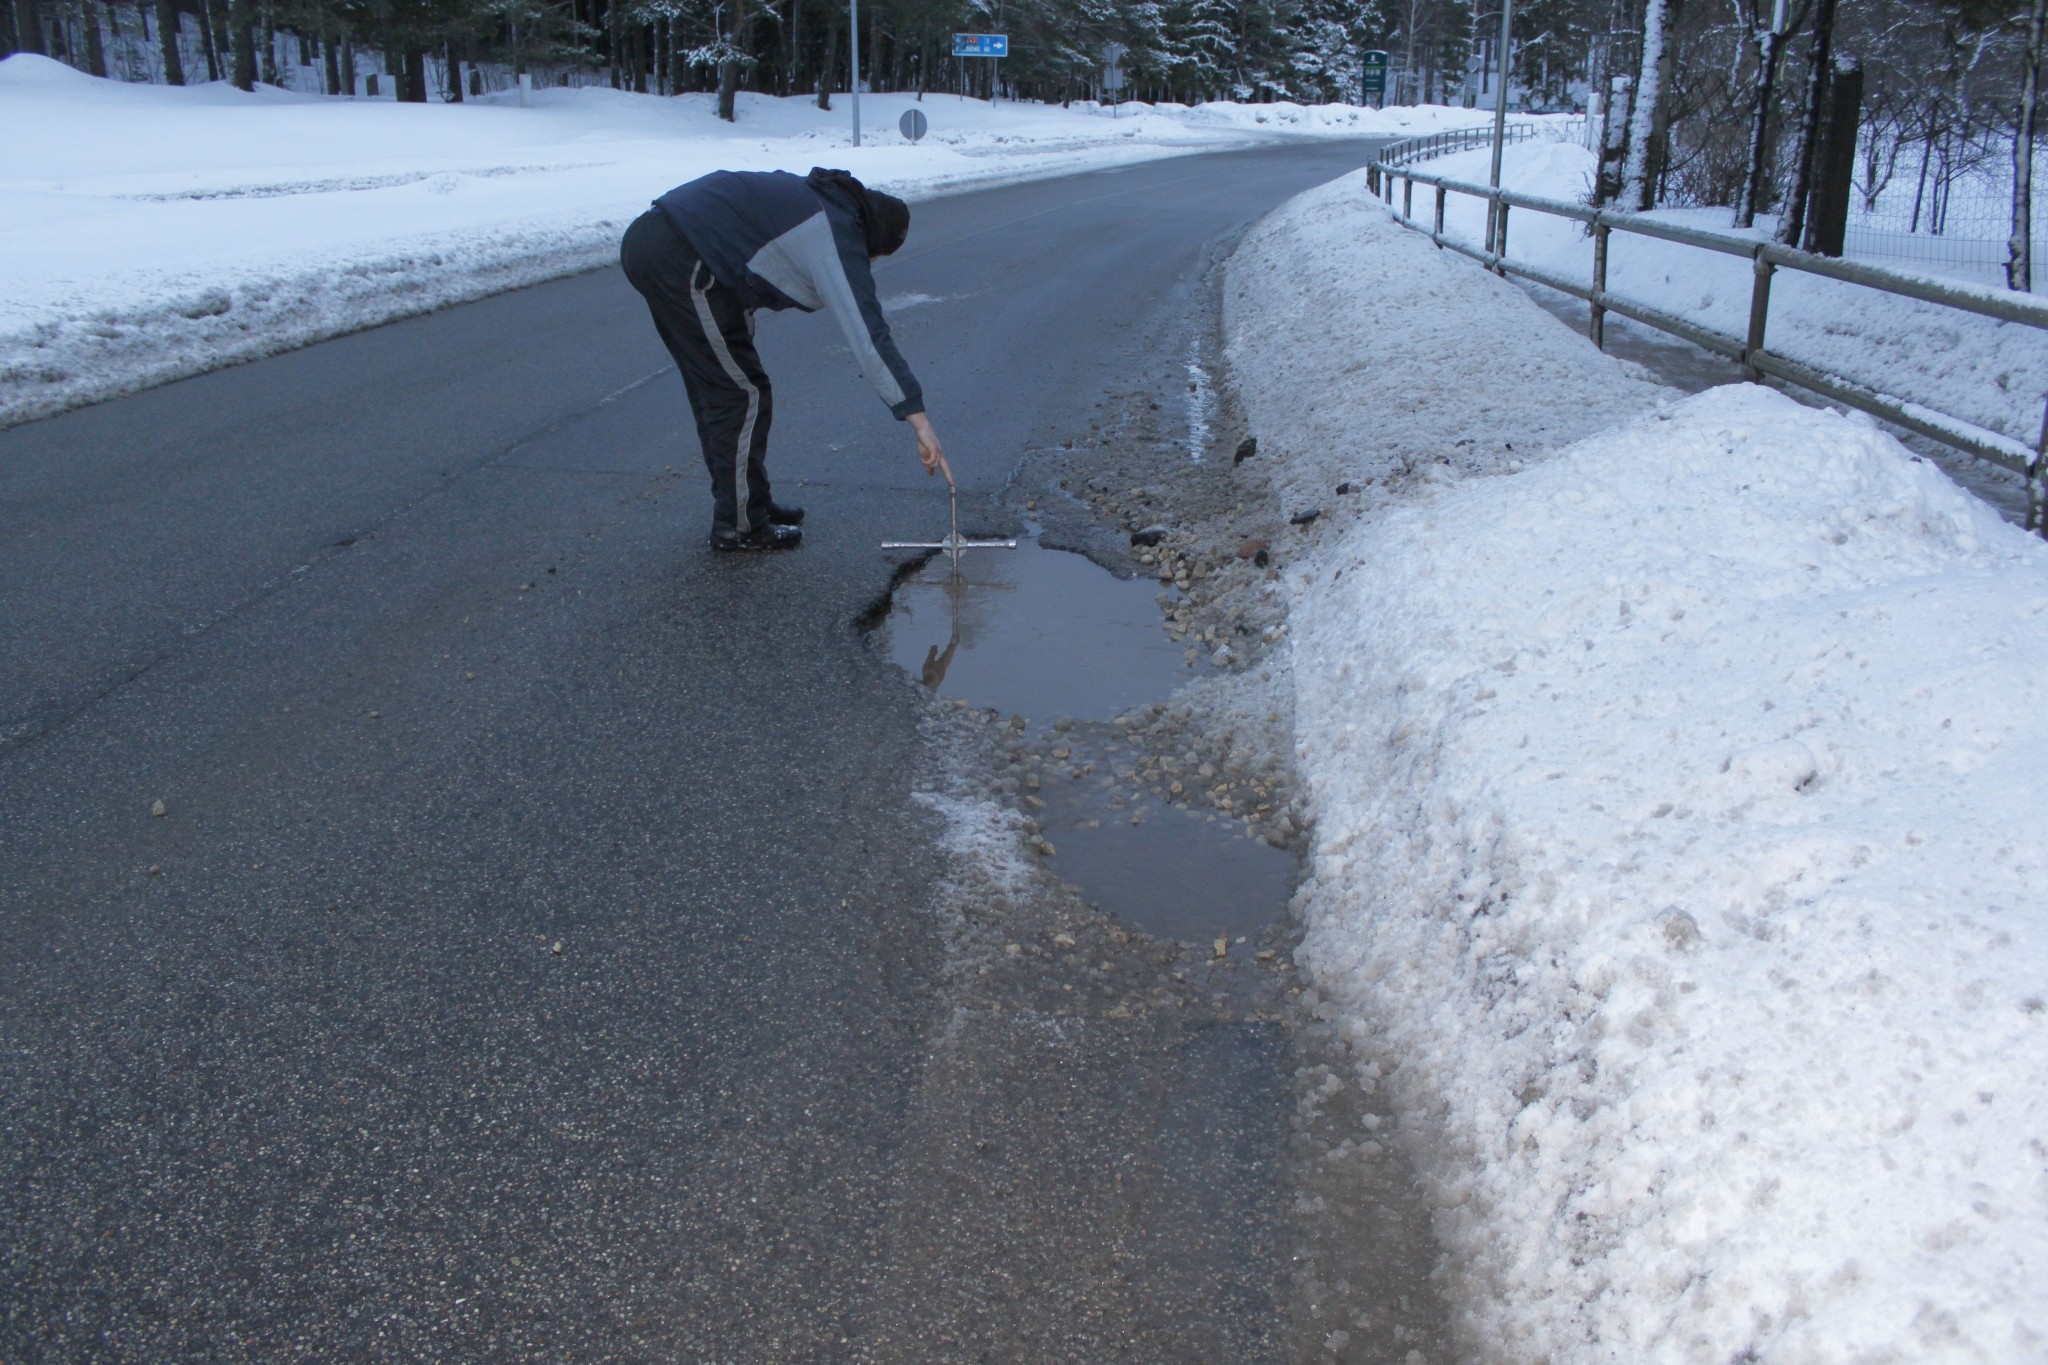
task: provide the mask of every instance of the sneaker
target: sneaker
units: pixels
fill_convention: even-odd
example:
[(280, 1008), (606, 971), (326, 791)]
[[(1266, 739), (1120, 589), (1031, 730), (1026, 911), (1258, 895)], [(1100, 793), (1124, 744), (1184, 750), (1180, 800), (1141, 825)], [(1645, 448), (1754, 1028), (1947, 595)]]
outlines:
[(772, 525), (789, 526), (798, 526), (802, 524), (805, 513), (802, 507), (778, 504), (770, 500), (768, 512), (768, 520)]
[(710, 548), (716, 552), (741, 552), (792, 549), (801, 543), (802, 532), (794, 527), (771, 525), (743, 532), (733, 531), (714, 531), (709, 538)]

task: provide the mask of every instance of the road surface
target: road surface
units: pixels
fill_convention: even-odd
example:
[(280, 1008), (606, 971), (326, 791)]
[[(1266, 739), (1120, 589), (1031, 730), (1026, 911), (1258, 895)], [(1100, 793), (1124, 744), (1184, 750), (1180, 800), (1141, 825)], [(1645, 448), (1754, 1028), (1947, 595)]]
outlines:
[[(812, 512), (800, 553), (714, 559), (701, 546), (709, 508), (684, 398), (636, 295), (609, 269), (381, 328), (0, 434), (0, 1359), (932, 1359), (922, 1317), (977, 1321), (996, 1358), (1052, 1357), (1066, 1305), (1005, 1270), (1003, 1247), (917, 1274), (918, 1302), (885, 1291), (919, 1255), (905, 1218), (929, 1055), (943, 1018), (932, 820), (912, 803), (920, 701), (851, 624), (889, 583), (879, 539), (936, 530), (942, 500), (823, 319), (763, 315), (761, 349), (777, 384), (773, 472)], [(997, 490), (1023, 450), (1076, 434), (1219, 241), (1291, 195), (1362, 164), (1363, 146), (1330, 144), (1184, 158), (920, 204), (909, 246), (879, 275), (885, 297), (928, 296), (896, 321), (968, 495)], [(1188, 1338), (1128, 1294), (1088, 1330), (1162, 1359)], [(1257, 1294), (1193, 1309), (1247, 1319), (1278, 1311)]]

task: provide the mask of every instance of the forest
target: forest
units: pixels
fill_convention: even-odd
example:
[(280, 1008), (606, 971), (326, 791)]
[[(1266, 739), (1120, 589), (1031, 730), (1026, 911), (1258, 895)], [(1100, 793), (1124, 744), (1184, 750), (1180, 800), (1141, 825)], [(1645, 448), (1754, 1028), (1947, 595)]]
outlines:
[[(2044, 0), (1524, 0), (1512, 10), (1509, 85), (1513, 108), (1590, 112), (1603, 159), (1594, 199), (1630, 207), (1725, 205), (1742, 226), (1783, 206), (1796, 221), (1831, 126), (1847, 128), (1861, 213), (1890, 213), (1904, 234), (1973, 232), (2002, 238), (2027, 209)], [(851, 84), (850, 5), (836, 0), (0, 0), (0, 52), (43, 52), (94, 74), (178, 84), (202, 80), (281, 84), (293, 62), (325, 95), (364, 94), (379, 74), (402, 101), (457, 101), (521, 75), (541, 84), (599, 84), (654, 95), (715, 91), (728, 118), (739, 90), (830, 99)], [(1061, 102), (1103, 96), (1104, 49), (1122, 46), (1123, 99), (1193, 104), (1211, 100), (1359, 102), (1361, 52), (1388, 52), (1390, 103), (1493, 104), (1502, 0), (866, 0), (858, 5), (863, 89), (935, 91)], [(1008, 33), (1010, 57), (1000, 62), (953, 59), (952, 33)], [(151, 54), (110, 70), (113, 49)]]

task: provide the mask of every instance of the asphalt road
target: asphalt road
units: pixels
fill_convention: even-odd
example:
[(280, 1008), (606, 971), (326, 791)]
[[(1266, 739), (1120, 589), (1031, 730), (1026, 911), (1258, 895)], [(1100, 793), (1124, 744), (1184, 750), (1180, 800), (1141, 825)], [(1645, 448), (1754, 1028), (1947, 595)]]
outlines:
[[(878, 540), (939, 528), (943, 500), (823, 319), (763, 316), (761, 348), (778, 385), (773, 472), (812, 512), (801, 552), (715, 559), (701, 548), (709, 509), (684, 397), (638, 300), (614, 269), (548, 284), (0, 433), (0, 1359), (919, 1358), (916, 1303), (880, 1291), (904, 1253), (905, 1150), (933, 1117), (921, 1076), (943, 1018), (932, 820), (913, 803), (920, 699), (851, 624), (889, 583)], [(1357, 143), (1203, 156), (961, 196), (918, 206), (910, 243), (880, 276), (885, 295), (930, 295), (896, 322), (967, 493), (998, 489), (1022, 451), (1073, 435), (1152, 338), (1215, 244), (1292, 194), (1362, 164)], [(926, 1274), (934, 1295), (985, 1293)], [(988, 1275), (999, 1246), (959, 1273)]]

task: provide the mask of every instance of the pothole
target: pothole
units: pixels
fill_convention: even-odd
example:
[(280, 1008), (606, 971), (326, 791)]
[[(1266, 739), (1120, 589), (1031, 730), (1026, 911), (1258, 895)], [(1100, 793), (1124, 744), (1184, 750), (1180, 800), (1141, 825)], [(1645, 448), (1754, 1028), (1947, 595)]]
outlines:
[[(1187, 783), (1167, 775), (1115, 721), (1209, 668), (1168, 635), (1163, 622), (1180, 594), (1150, 578), (1119, 578), (1080, 554), (1048, 549), (1028, 538), (1013, 549), (966, 554), (957, 566), (937, 555), (902, 578), (879, 625), (883, 649), (899, 667), (936, 695), (1011, 716), (1012, 735), (997, 782), (1007, 797), (1030, 812), (1036, 824), (1037, 848), (1051, 870), (1093, 906), (1150, 935), (1193, 942), (1254, 934), (1281, 919), (1297, 873), (1296, 858), (1282, 847), (1254, 836), (1204, 789), (1200, 813), (1179, 797), (1217, 777), (1213, 765), (1187, 765)], [(1172, 787), (1147, 788), (1146, 780), (1163, 776)]]
[[(1198, 362), (1221, 351), (1212, 279), (1188, 338), (1160, 348), (1142, 384), (1102, 398), (1085, 434), (1029, 448), (995, 507), (976, 510), (1037, 532), (1029, 546), (967, 554), (957, 583), (944, 560), (908, 561), (859, 626), (935, 703), (927, 713), (950, 773), (939, 810), (985, 811), (989, 826), (955, 834), (967, 871), (946, 907), (958, 949), (945, 1054), (964, 1093), (940, 1096), (963, 1118), (962, 1176), (911, 1238), (948, 1265), (994, 1255), (1008, 1284), (1022, 1248), (1072, 1233), (1027, 1273), (1077, 1304), (1105, 1284), (1132, 1319), (1076, 1359), (1147, 1339), (1159, 1358), (1436, 1362), (1450, 1354), (1444, 1307), (1434, 1294), (1430, 1212), (1405, 1161), (1402, 1124), (1378, 1080), (1398, 1063), (1340, 1032), (1338, 1016), (1296, 969), (1288, 903), (1308, 834), (1294, 769), (1285, 585), (1287, 564), (1348, 510), (1341, 502), (1311, 530), (1279, 503), (1263, 465), (1228, 458), (1245, 434), (1228, 394)], [(1019, 1134), (1018, 1097), (1059, 1096), (1050, 1113), (1122, 1133), (1097, 1161), (1038, 1130), (997, 1150), (990, 1125)], [(992, 1180), (1000, 1238), (941, 1245)], [(1087, 1259), (1102, 1246), (1117, 1247), (1113, 1268)], [(1045, 1191), (1039, 1204), (1018, 1205), (1018, 1190)], [(1110, 1172), (1091, 1200), (1086, 1177)]]

